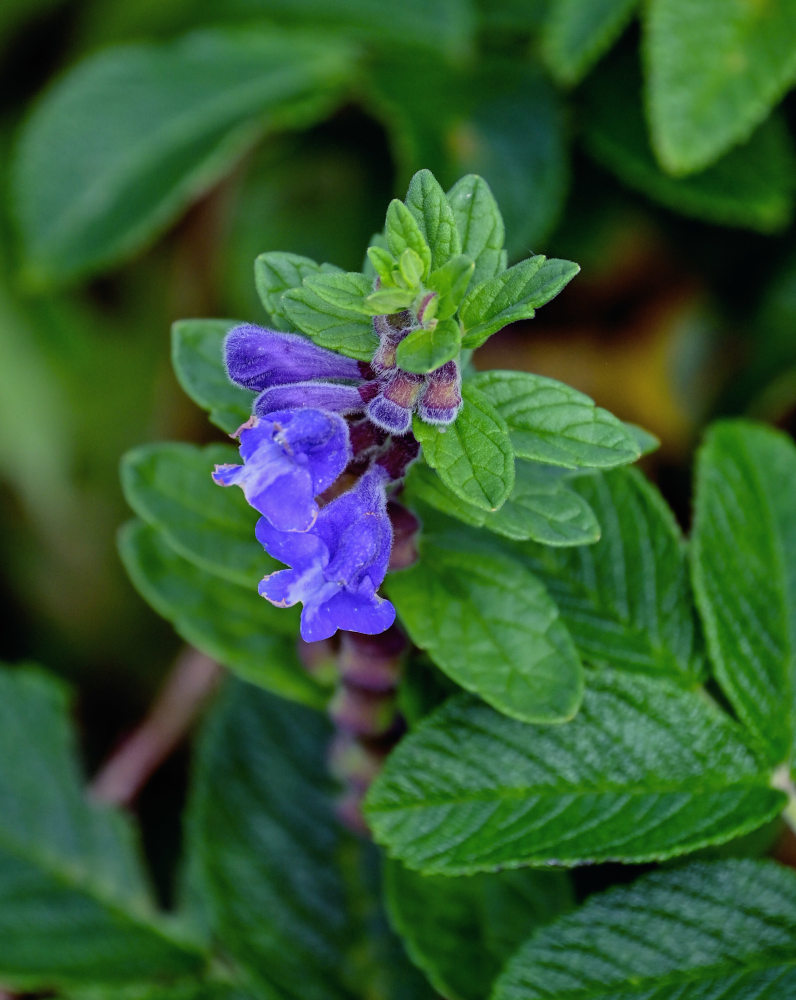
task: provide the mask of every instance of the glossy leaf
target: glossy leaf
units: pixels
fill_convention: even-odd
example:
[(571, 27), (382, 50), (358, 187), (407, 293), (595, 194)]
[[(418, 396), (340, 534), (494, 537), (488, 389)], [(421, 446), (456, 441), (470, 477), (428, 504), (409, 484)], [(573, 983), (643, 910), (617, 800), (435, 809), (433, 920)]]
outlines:
[(387, 591), (414, 643), (424, 650), (446, 674), (467, 690), (475, 693), (504, 714), (527, 721), (554, 722), (573, 717), (579, 705), (583, 685), (581, 664), (571, 639), (544, 587), (521, 563), (492, 546), (481, 545), (458, 532), (434, 534), (427, 525), (422, 536), (420, 561), (412, 568), (389, 576)]
[(638, 0), (558, 0), (550, 8), (543, 29), (542, 51), (546, 63), (558, 81), (566, 85), (575, 84), (584, 77), (600, 57), (614, 42), (628, 22), (638, 4)]
[(695, 622), (684, 540), (672, 513), (659, 493), (638, 471), (628, 469), (597, 476), (582, 476), (571, 485), (594, 512), (603, 532), (598, 543), (575, 549), (553, 549), (528, 543), (521, 548), (533, 572), (539, 576), (556, 602), (582, 656), (589, 662), (643, 673), (664, 675), (690, 685), (702, 672), (702, 657)]
[(606, 410), (596, 406), (589, 397), (558, 381), (526, 372), (494, 370), (477, 374), (471, 381), (488, 399), (506, 422), (515, 454), (519, 457), (571, 469), (582, 467), (608, 468), (634, 461), (640, 456), (640, 450), (633, 435), (624, 424)]
[(353, 66), (351, 49), (336, 41), (273, 31), (236, 33), (217, 30), (193, 34), (165, 45), (142, 44), (106, 51), (88, 58), (54, 86), (37, 107), (22, 132), (14, 166), (14, 190), (29, 274), (40, 283), (74, 279), (128, 256), (166, 227), (188, 204), (209, 187), (261, 136), (267, 123), (280, 124), (303, 123), (324, 115), (336, 102)]
[(518, 722), (469, 697), (457, 696), (413, 729), (393, 753), (367, 797), (367, 813), (376, 840), (410, 867), (430, 874), (454, 875), (524, 865), (572, 865), (612, 860), (638, 862), (663, 859), (729, 840), (764, 824), (783, 808), (786, 796), (770, 787), (770, 774), (743, 729), (696, 692), (687, 692), (667, 681), (605, 670), (590, 673), (581, 709), (573, 720), (562, 726), (534, 726)]
[(614, 1000), (619, 997), (665, 1000), (675, 997), (716, 1000), (761, 1000), (765, 997), (792, 995), (796, 986), (796, 875), (772, 862), (729, 860), (652, 872), (629, 885), (590, 897), (583, 906), (536, 933), (516, 954), (497, 983), (491, 1000)]
[(762, 738), (774, 763), (793, 753), (796, 730), (796, 528), (792, 515), (796, 493), (796, 450), (791, 440), (769, 428), (740, 421), (715, 424), (709, 432), (698, 457), (693, 556), (693, 577), (698, 603), (717, 680), (739, 716)]
[(351, 996), (343, 984), (347, 930), (344, 886), (336, 862), (341, 837), (333, 813), (325, 760), (331, 732), (325, 717), (234, 680), (229, 684), (210, 719), (200, 744), (189, 824), (191, 842), (212, 928), (219, 942), (252, 979), (285, 1000), (342, 1000)]
[(562, 872), (510, 871), (461, 879), (422, 876), (394, 862), (388, 862), (385, 872), (385, 895), (391, 922), (400, 934), (413, 961), (425, 972), (436, 989), (451, 1000), (483, 1000), (504, 963), (535, 927), (540, 927), (572, 907), (572, 891), (566, 874)]
[(406, 206), (415, 219), (423, 236), (431, 251), (432, 269), (437, 269), (462, 252), (461, 242), (455, 218), (442, 188), (429, 170), (424, 169), (415, 174), (410, 183), (406, 198)]
[(505, 237), (505, 227), (498, 205), (486, 181), (477, 175), (470, 174), (460, 179), (450, 190), (447, 195), (461, 240), (462, 252), (474, 261), (475, 265), (471, 280), (473, 287), (496, 276), (502, 268), (502, 254)]
[(524, 261), (471, 289), (460, 306), (460, 318), (464, 329), (463, 344), (470, 349), (480, 346), (490, 336), (512, 322), (533, 317), (537, 308), (552, 299), (580, 271), (579, 266), (571, 262), (558, 260), (546, 260), (544, 256), (538, 255)]
[(331, 273), (337, 273), (340, 269), (330, 264), (319, 264), (309, 258), (297, 254), (282, 252), (267, 252), (259, 255), (255, 260), (254, 268), (256, 289), (266, 312), (282, 331), (290, 328), (290, 322), (282, 304), (282, 297), (286, 291), (301, 287), (305, 278)]
[(188, 396), (202, 408), (208, 410), (211, 421), (227, 433), (232, 433), (251, 416), (255, 394), (234, 384), (229, 380), (224, 363), (223, 343), (227, 333), (236, 323), (231, 320), (198, 320), (179, 320), (172, 327), (172, 363), (178, 381)]
[(444, 483), (464, 500), (484, 510), (497, 510), (509, 496), (514, 484), (514, 457), (505, 422), (486, 397), (470, 385), (465, 384), (462, 389), (464, 404), (454, 423), (442, 429), (415, 419), (414, 432), (421, 444), (426, 461), (435, 469)]
[(258, 595), (255, 587), (242, 587), (202, 570), (172, 549), (161, 532), (149, 525), (131, 521), (121, 530), (119, 541), (120, 553), (126, 569), (137, 589), (159, 614), (171, 621), (176, 631), (188, 642), (251, 682), (289, 698), (317, 707), (325, 703), (324, 691), (298, 662), (295, 651), (295, 636), (299, 630), (295, 610), (274, 608)]
[(51, 988), (57, 984), (97, 983), (111, 990), (130, 979), (187, 975), (200, 971), (206, 959), (196, 944), (180, 938), (167, 920), (156, 915), (150, 898), (129, 819), (111, 808), (90, 802), (82, 785), (68, 719), (69, 702), (61, 683), (36, 670), (3, 670), (0, 674), (0, 873), (0, 981), (23, 992)]
[(738, 142), (747, 139), (796, 79), (796, 47), (793, 42), (796, 7), (794, 0), (769, 0), (765, 4), (744, 0), (650, 0), (646, 21), (647, 86), (650, 121), (656, 152), (664, 168), (678, 175), (706, 168)]
[(255, 589), (262, 576), (278, 568), (278, 564), (266, 554), (253, 535), (258, 514), (247, 503), (242, 492), (236, 488), (221, 489), (210, 477), (215, 464), (240, 464), (238, 450), (228, 445), (211, 445), (201, 449), (193, 445), (178, 443), (159, 443), (140, 447), (126, 454), (121, 465), (121, 478), (126, 500), (138, 516), (161, 531), (171, 547), (180, 555), (204, 570), (244, 587)]

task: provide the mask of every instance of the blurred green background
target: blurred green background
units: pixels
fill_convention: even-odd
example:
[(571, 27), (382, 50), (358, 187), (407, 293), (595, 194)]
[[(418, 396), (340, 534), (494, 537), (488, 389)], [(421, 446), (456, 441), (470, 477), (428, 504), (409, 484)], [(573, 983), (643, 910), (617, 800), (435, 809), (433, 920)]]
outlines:
[(78, 683), (88, 720), (88, 756), (94, 763), (145, 708), (180, 642), (133, 591), (115, 553), (115, 532), (128, 515), (116, 477), (120, 454), (135, 444), (156, 439), (213, 440), (219, 437), (178, 388), (169, 363), (169, 326), (177, 317), (212, 316), (259, 321), (251, 264), (259, 251), (286, 249), (356, 270), (391, 196), (402, 195), (412, 171), (429, 166), (447, 187), (464, 172), (480, 172), (496, 191), (514, 258), (537, 252), (577, 260), (583, 273), (539, 319), (504, 331), (475, 359), (480, 366), (525, 367), (567, 381), (663, 440), (647, 466), (687, 525), (692, 454), (702, 427), (715, 415), (744, 413), (793, 429), (796, 410), (796, 241), (794, 230), (793, 80), (796, 75), (796, 4), (791, 0), (556, 0), (409, 0), (388, 6), (375, 0), (226, 0), (5, 0), (0, 9), (0, 168), (4, 193), (0, 229), (0, 492), (4, 660), (35, 659)]

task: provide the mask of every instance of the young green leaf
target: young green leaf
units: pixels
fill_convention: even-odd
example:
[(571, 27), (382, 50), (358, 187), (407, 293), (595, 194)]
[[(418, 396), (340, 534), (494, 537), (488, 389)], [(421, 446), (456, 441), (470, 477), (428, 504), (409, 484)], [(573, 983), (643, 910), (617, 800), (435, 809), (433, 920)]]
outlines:
[(373, 836), (409, 867), (431, 874), (455, 875), (525, 865), (573, 865), (611, 860), (638, 862), (664, 859), (728, 840), (762, 825), (782, 810), (786, 796), (770, 786), (770, 774), (744, 730), (697, 692), (688, 692), (667, 681), (605, 670), (590, 672), (581, 710), (564, 726), (533, 726), (518, 722), (465, 695), (455, 697), (414, 728), (391, 755), (365, 800)]
[(558, 0), (550, 8), (543, 30), (542, 51), (545, 62), (557, 80), (562, 84), (571, 85), (580, 81), (618, 37), (632, 16), (639, 0)]
[(445, 484), (464, 500), (484, 510), (497, 510), (509, 496), (514, 484), (514, 456), (505, 421), (485, 396), (471, 385), (465, 384), (462, 389), (464, 404), (455, 422), (448, 427), (440, 428), (415, 419), (414, 432), (422, 446), (426, 461), (435, 469)]
[(0, 670), (0, 871), (0, 982), (18, 992), (47, 990), (62, 984), (106, 984), (106, 994), (130, 979), (188, 976), (201, 970), (206, 958), (196, 945), (177, 936), (167, 919), (156, 917), (128, 818), (108, 807), (91, 802), (83, 789), (68, 721), (69, 703), (61, 683), (36, 670)]
[(608, 468), (636, 461), (641, 453), (634, 435), (615, 417), (607, 411), (596, 406), (589, 397), (558, 381), (526, 372), (494, 370), (476, 374), (471, 380), (472, 384), (486, 396), (507, 424), (515, 454), (519, 457), (571, 469), (586, 467)]
[(613, 1000), (634, 997), (656, 1000), (675, 997), (714, 1000), (761, 1000), (765, 997), (786, 997), (796, 993), (796, 875), (772, 862), (738, 859), (696, 864), (646, 874), (630, 885), (590, 897), (583, 906), (535, 933), (510, 961), (492, 993), (492, 1000)]
[(399, 367), (407, 371), (419, 373), (427, 373), (433, 371), (458, 355), (461, 343), (461, 332), (458, 324), (450, 318), (437, 323), (434, 329), (419, 329), (414, 331), (399, 343), (396, 354), (396, 360)]
[(430, 171), (424, 169), (416, 173), (411, 180), (406, 197), (406, 206), (418, 225), (431, 252), (431, 268), (437, 269), (462, 252), (461, 243), (454, 215), (443, 190)]
[(385, 868), (385, 895), (391, 922), (401, 936), (412, 959), (426, 974), (437, 990), (451, 1000), (483, 1000), (504, 963), (534, 928), (543, 926), (572, 907), (572, 892), (567, 875), (563, 872), (511, 871), (462, 879), (423, 876), (390, 861)]
[(209, 413), (211, 421), (227, 433), (232, 433), (251, 416), (255, 393), (231, 383), (224, 364), (223, 341), (236, 322), (229, 320), (196, 320), (176, 321), (172, 327), (172, 363), (178, 382), (189, 397)]
[(431, 250), (418, 221), (406, 205), (398, 199), (393, 199), (388, 207), (385, 225), (385, 234), (389, 250), (396, 259), (400, 258), (405, 249), (410, 249), (417, 253), (423, 265), (423, 272), (421, 277), (427, 276), (431, 268), (432, 255)]
[(554, 722), (573, 717), (582, 696), (582, 670), (573, 643), (544, 587), (520, 562), (486, 544), (480, 546), (461, 532), (433, 534), (427, 526), (422, 539), (420, 561), (411, 569), (390, 575), (387, 584), (389, 595), (414, 643), (427, 651), (436, 664), (456, 682), (510, 716), (528, 721)]
[(458, 181), (447, 194), (461, 240), (462, 252), (474, 261), (474, 269), (471, 280), (474, 286), (496, 276), (502, 268), (502, 254), (505, 235), (504, 223), (497, 203), (486, 181), (477, 175), (469, 174)]
[(303, 286), (286, 292), (282, 297), (282, 306), (289, 320), (300, 330), (321, 346), (336, 350), (361, 360), (370, 360), (377, 345), (377, 340), (365, 299), (371, 291), (370, 281), (361, 274), (349, 273), (345, 274), (328, 274), (306, 279)]
[(161, 531), (171, 547), (180, 555), (204, 570), (244, 587), (254, 589), (263, 575), (278, 568), (276, 561), (266, 554), (254, 537), (254, 526), (257, 516), (239, 489), (221, 489), (210, 477), (215, 464), (239, 464), (241, 460), (236, 449), (226, 445), (210, 445), (203, 449), (185, 443), (159, 443), (138, 447), (124, 456), (121, 467), (121, 480), (126, 500), (140, 518)]
[(522, 262), (473, 288), (465, 298), (460, 307), (460, 317), (464, 330), (463, 345), (469, 348), (479, 347), (490, 336), (512, 322), (533, 317), (536, 308), (551, 300), (580, 270), (579, 266), (571, 262), (554, 259), (549, 261), (541, 254)]
[(648, 76), (648, 102), (653, 139), (660, 162), (669, 172), (680, 175), (705, 168), (737, 143), (747, 139), (796, 79), (796, 47), (793, 42), (796, 7), (794, 0), (781, 0), (760, 4), (741, 0), (650, 0), (645, 26)]
[(696, 509), (692, 555), (694, 587), (717, 680), (739, 716), (763, 740), (774, 763), (782, 761), (793, 751), (796, 740), (796, 529), (793, 513), (796, 490), (796, 449), (791, 441), (772, 429), (739, 421), (718, 423), (712, 427), (700, 452), (697, 467)]
[(336, 860), (341, 835), (334, 817), (326, 761), (331, 727), (322, 715), (282, 701), (240, 682), (231, 682), (214, 711), (201, 741), (189, 818), (190, 840), (215, 937), (255, 981), (286, 1000), (347, 1000), (351, 996), (342, 983), (347, 937), (345, 891)]
[(410, 307), (415, 300), (416, 292), (410, 289), (394, 287), (385, 287), (370, 293), (364, 301), (368, 315), (375, 316), (397, 312)]
[(598, 476), (582, 476), (571, 485), (595, 513), (604, 533), (598, 543), (576, 549), (556, 549), (528, 543), (521, 548), (533, 572), (539, 576), (556, 602), (583, 658), (592, 663), (636, 672), (663, 675), (691, 686), (704, 670), (697, 636), (684, 541), (672, 513), (659, 493), (637, 470), (624, 469)]
[(367, 250), (366, 263), (369, 263), (372, 269), (372, 277), (378, 276), (381, 280), (383, 285), (386, 282), (392, 282), (392, 276), (397, 262), (391, 253), (383, 247), (378, 245), (370, 245)]
[(268, 32), (203, 31), (164, 45), (140, 44), (101, 52), (76, 67), (48, 93), (24, 127), (14, 162), (13, 183), (28, 272), (41, 283), (72, 280), (130, 255), (167, 226), (188, 204), (209, 187), (261, 136), (268, 121), (284, 124), (323, 117), (338, 100), (355, 64), (351, 50), (337, 39), (314, 39), (269, 28)]
[(282, 305), (282, 297), (285, 292), (302, 286), (304, 279), (330, 273), (339, 273), (340, 269), (330, 264), (319, 264), (311, 259), (297, 254), (282, 252), (268, 252), (259, 255), (255, 260), (254, 268), (256, 290), (266, 311), (280, 329), (285, 329), (291, 325)]
[(134, 521), (124, 526), (119, 537), (120, 555), (133, 584), (158, 613), (172, 622), (176, 631), (188, 642), (251, 682), (291, 699), (319, 708), (327, 701), (324, 691), (299, 664), (295, 652), (296, 614), (288, 610), (272, 608), (252, 587), (240, 587), (212, 574), (198, 571), (196, 565), (180, 556), (156, 528)]
[(611, 59), (610, 65), (594, 74), (584, 92), (584, 142), (589, 153), (627, 185), (665, 206), (683, 214), (726, 226), (740, 226), (763, 232), (775, 232), (787, 226), (793, 212), (794, 151), (785, 123), (774, 115), (742, 145), (734, 149), (707, 170), (685, 178), (673, 178), (661, 169), (651, 152), (642, 106), (638, 96), (641, 85), (638, 68), (622, 59)]
[(475, 265), (471, 258), (462, 254), (450, 260), (431, 274), (428, 279), (428, 287), (439, 293), (439, 304), (437, 310), (437, 316), (441, 321), (453, 316), (464, 296), (473, 274)]

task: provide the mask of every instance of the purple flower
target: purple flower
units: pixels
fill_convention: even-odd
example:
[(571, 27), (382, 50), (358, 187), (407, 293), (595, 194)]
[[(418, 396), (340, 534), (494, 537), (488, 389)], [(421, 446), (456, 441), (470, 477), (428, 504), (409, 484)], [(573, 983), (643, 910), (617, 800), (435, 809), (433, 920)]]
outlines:
[(262, 392), (255, 401), (254, 413), (261, 417), (277, 410), (309, 407), (346, 414), (360, 412), (377, 393), (377, 385), (373, 382), (364, 382), (358, 385), (309, 381), (270, 387)]
[(304, 532), (311, 528), (318, 514), (318, 508), (314, 498), (332, 485), (352, 457), (346, 422), (339, 415), (315, 409), (307, 408), (279, 411), (262, 418), (254, 417), (238, 431), (243, 465), (218, 465), (212, 477), (221, 486), (240, 485), (249, 504), (257, 510), (277, 529), (284, 532)]
[(363, 475), (353, 488), (323, 507), (311, 529), (302, 533), (281, 532), (263, 518), (257, 523), (256, 536), (270, 554), (291, 567), (269, 575), (260, 583), (259, 592), (275, 605), (285, 607), (302, 602), (301, 635), (307, 642), (330, 638), (339, 628), (373, 635), (386, 630), (395, 620), (395, 610), (390, 602), (376, 595), (387, 571), (392, 541), (392, 529), (386, 509), (385, 485), (390, 475), (377, 464)]
[(232, 329), (225, 339), (225, 362), (230, 379), (243, 387), (260, 392), (272, 386), (290, 384), (315, 379), (336, 379), (360, 381), (368, 374), (369, 366), (316, 345), (304, 337), (296, 334), (274, 331), (251, 324), (243, 324)]

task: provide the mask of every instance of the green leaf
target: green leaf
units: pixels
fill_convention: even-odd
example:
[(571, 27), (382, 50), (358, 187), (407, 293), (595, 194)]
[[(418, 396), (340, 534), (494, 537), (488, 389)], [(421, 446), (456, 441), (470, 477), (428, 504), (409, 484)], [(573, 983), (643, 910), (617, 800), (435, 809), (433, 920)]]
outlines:
[(365, 300), (365, 305), (369, 315), (381, 315), (393, 313), (410, 307), (414, 302), (416, 295), (415, 291), (409, 289), (395, 288), (383, 288), (369, 294)]
[(556, 79), (564, 85), (571, 85), (580, 81), (617, 38), (630, 20), (638, 4), (638, 0), (558, 0), (550, 8), (543, 30), (542, 49), (545, 62)]
[(694, 863), (681, 868), (647, 873), (632, 884), (590, 897), (582, 907), (537, 932), (515, 955), (496, 984), (492, 1000), (613, 1000), (634, 997), (646, 1000), (668, 1000), (675, 997), (708, 1000), (761, 1000), (765, 997), (786, 997), (796, 993), (796, 878), (792, 872), (773, 863), (738, 859), (709, 863)]
[(486, 396), (507, 424), (514, 452), (519, 457), (571, 469), (586, 467), (608, 468), (635, 461), (641, 455), (635, 436), (624, 424), (606, 410), (596, 406), (589, 397), (558, 381), (526, 372), (494, 370), (477, 374), (470, 382)]
[(449, 677), (499, 710), (515, 718), (538, 722), (557, 722), (573, 717), (582, 696), (582, 669), (571, 638), (559, 618), (558, 610), (537, 578), (517, 560), (487, 544), (467, 539), (462, 533), (434, 534), (427, 525), (421, 538), (419, 562), (410, 569), (389, 575), (387, 588), (401, 621), (413, 639)]
[(462, 252), (474, 261), (475, 265), (471, 280), (474, 286), (496, 276), (502, 268), (502, 253), (505, 236), (504, 222), (497, 203), (486, 181), (477, 175), (469, 174), (459, 180), (446, 195), (452, 209), (462, 246)]
[(464, 404), (455, 422), (442, 429), (415, 419), (414, 432), (423, 449), (426, 460), (437, 472), (444, 483), (464, 500), (484, 510), (497, 510), (509, 496), (514, 484), (514, 457), (505, 422), (486, 397), (470, 385), (465, 384), (462, 389)]
[(546, 545), (568, 546), (591, 544), (600, 538), (600, 527), (589, 505), (581, 496), (566, 485), (566, 472), (519, 461), (515, 468), (515, 484), (509, 497), (498, 511), (490, 513), (468, 504), (446, 487), (425, 463), (416, 463), (412, 468), (407, 481), (405, 495), (409, 503), (415, 498), (467, 524), (485, 528), (497, 534), (516, 540), (532, 539)]
[(178, 554), (157, 529), (139, 522), (130, 522), (121, 529), (119, 547), (123, 563), (134, 585), (158, 613), (172, 622), (177, 632), (188, 642), (251, 682), (284, 696), (315, 707), (322, 707), (326, 700), (324, 692), (299, 663), (295, 653), (295, 637), (299, 627), (294, 610), (274, 608), (261, 598), (254, 587), (242, 587), (202, 570)]
[(518, 264), (472, 289), (461, 304), (460, 318), (464, 328), (463, 345), (472, 349), (484, 343), (487, 338), (512, 322), (532, 318), (535, 314), (535, 309), (549, 301), (579, 272), (580, 268), (574, 263), (555, 259), (547, 261), (543, 255), (538, 255)]
[(306, 279), (303, 286), (284, 293), (281, 300), (284, 311), (291, 322), (320, 346), (339, 351), (357, 359), (369, 361), (377, 345), (377, 340), (365, 300), (371, 291), (370, 281), (363, 274), (347, 273), (322, 275)]
[(210, 477), (215, 464), (240, 464), (241, 460), (236, 449), (225, 445), (211, 445), (201, 449), (193, 445), (178, 443), (160, 443), (138, 447), (124, 456), (121, 466), (121, 480), (126, 499), (137, 515), (162, 532), (169, 545), (181, 556), (202, 569), (241, 586), (255, 589), (262, 576), (278, 568), (279, 564), (268, 556), (253, 536), (257, 514), (247, 503), (241, 490), (234, 488), (222, 489)]
[(703, 671), (701, 649), (697, 637), (684, 540), (672, 513), (659, 493), (637, 470), (623, 469), (602, 475), (581, 477), (571, 485), (595, 513), (604, 533), (598, 543), (576, 549), (556, 549), (526, 543), (521, 550), (534, 573), (542, 580), (557, 605), (583, 658), (591, 663), (643, 673), (663, 675), (687, 685), (693, 684)]
[(425, 169), (417, 172), (411, 180), (406, 197), (406, 206), (416, 221), (423, 236), (431, 252), (432, 269), (436, 270), (449, 260), (462, 252), (461, 242), (455, 217), (442, 188), (429, 170)]
[(707, 170), (686, 178), (676, 178), (662, 172), (651, 151), (641, 104), (637, 97), (640, 87), (637, 70), (620, 60), (612, 60), (610, 66), (594, 75), (584, 93), (583, 136), (589, 153), (627, 185), (665, 206), (683, 214), (721, 225), (740, 226), (763, 232), (775, 232), (787, 226), (793, 214), (793, 178), (795, 162), (792, 144), (783, 121), (773, 116), (743, 145), (735, 149)]
[(418, 221), (406, 205), (398, 199), (393, 199), (388, 207), (385, 226), (385, 232), (388, 248), (396, 259), (400, 258), (405, 249), (410, 249), (417, 253), (423, 265), (423, 277), (428, 275), (431, 267), (431, 250)]
[(240, 682), (231, 682), (216, 707), (201, 740), (189, 820), (190, 840), (215, 937), (254, 981), (272, 989), (283, 1000), (342, 1000), (351, 996), (342, 983), (347, 926), (344, 889), (336, 861), (341, 836), (333, 814), (326, 760), (331, 728), (324, 716), (284, 702)]
[(159, 233), (194, 199), (213, 184), (262, 134), (266, 125), (303, 124), (321, 117), (339, 100), (342, 87), (352, 77), (352, 50), (331, 38), (319, 39), (269, 30), (268, 34), (255, 31), (239, 32), (209, 31), (193, 34), (165, 45), (137, 45), (105, 51), (87, 59), (56, 84), (38, 105), (23, 129), (13, 166), (13, 188), (30, 279), (42, 283), (60, 282), (89, 274), (132, 254)]
[(166, 918), (158, 918), (152, 906), (131, 825), (121, 813), (88, 800), (76, 762), (74, 741), (68, 721), (69, 705), (64, 689), (57, 681), (31, 668), (0, 671), (0, 876), (0, 982), (19, 992), (85, 982), (114, 986), (131, 979), (186, 975), (200, 971), (206, 959), (192, 942), (181, 940)]
[(257, 255), (254, 266), (256, 290), (267, 313), (283, 329), (289, 326), (290, 322), (282, 304), (282, 297), (285, 292), (302, 286), (304, 279), (324, 274), (338, 273), (340, 269), (328, 263), (319, 264), (309, 258), (297, 254), (282, 252), (270, 252)]
[(739, 421), (717, 423), (708, 433), (697, 463), (696, 507), (692, 555), (694, 587), (717, 680), (739, 716), (762, 739), (773, 762), (778, 763), (793, 753), (796, 740), (796, 524), (792, 518), (796, 493), (796, 449), (787, 437), (769, 428)]
[(227, 433), (232, 433), (251, 416), (255, 394), (231, 382), (225, 369), (223, 346), (226, 335), (237, 323), (231, 320), (200, 320), (177, 321), (172, 327), (172, 363), (178, 382), (189, 397), (201, 407), (209, 411), (211, 421)]
[(378, 276), (382, 282), (391, 281), (396, 262), (392, 254), (380, 244), (368, 246), (363, 272), (368, 277), (374, 278)]
[[(166, 985), (151, 983), (140, 983), (114, 987), (113, 1000), (273, 1000), (278, 1000), (272, 993), (266, 998), (261, 994), (255, 995), (232, 983), (202, 980), (173, 983)], [(109, 1000), (107, 988), (89, 986), (84, 988), (71, 989), (65, 994), (66, 1000)]]
[(430, 275), (428, 281), (428, 287), (439, 293), (439, 304), (437, 308), (437, 319), (444, 320), (452, 317), (463, 299), (474, 272), (474, 260), (463, 254), (451, 259), (445, 264)]
[(418, 329), (409, 334), (398, 346), (396, 354), (396, 362), (401, 369), (422, 374), (433, 371), (458, 355), (461, 343), (461, 333), (458, 324), (450, 318), (437, 323), (434, 329)]
[(542, 926), (572, 907), (572, 891), (565, 872), (511, 871), (462, 879), (422, 876), (394, 862), (388, 862), (385, 871), (385, 895), (391, 922), (403, 939), (410, 956), (439, 992), (452, 1000), (483, 1000), (504, 963), (533, 928)]
[(674, 174), (684, 174), (707, 167), (737, 143), (747, 139), (796, 80), (796, 47), (793, 42), (796, 7), (794, 0), (770, 0), (760, 3), (743, 0), (703, 0), (699, 4), (684, 0), (650, 0), (645, 26), (648, 79), (648, 103), (653, 141), (662, 166)]
[(392, 753), (366, 798), (367, 814), (375, 839), (410, 867), (427, 873), (453, 875), (524, 865), (572, 865), (613, 860), (631, 862), (659, 860), (728, 840), (764, 824), (782, 809), (786, 797), (769, 786), (770, 776), (742, 729), (698, 692), (688, 692), (663, 680), (605, 670), (590, 673), (581, 710), (564, 726), (531, 726), (512, 719), (465, 695), (455, 697), (412, 730)]

